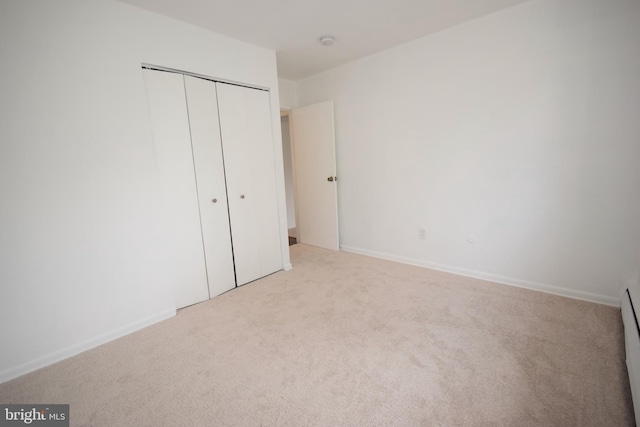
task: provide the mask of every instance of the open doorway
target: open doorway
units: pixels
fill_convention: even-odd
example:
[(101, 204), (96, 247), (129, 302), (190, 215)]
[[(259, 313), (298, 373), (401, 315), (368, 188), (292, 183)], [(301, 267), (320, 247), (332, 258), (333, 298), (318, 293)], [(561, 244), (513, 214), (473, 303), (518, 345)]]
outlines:
[(284, 174), (287, 216), (287, 222), (289, 245), (293, 245), (297, 243), (298, 239), (296, 227), (295, 196), (292, 147), (291, 138), (290, 118), (288, 110), (281, 110), (281, 118), (282, 138), (283, 154)]

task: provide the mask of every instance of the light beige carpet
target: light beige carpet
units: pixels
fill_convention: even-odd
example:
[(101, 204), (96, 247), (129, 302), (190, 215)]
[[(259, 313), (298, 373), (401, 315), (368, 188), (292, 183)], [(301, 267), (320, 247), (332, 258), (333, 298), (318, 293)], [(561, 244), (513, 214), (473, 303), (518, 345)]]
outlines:
[(223, 425), (350, 426), (390, 425), (461, 426), (633, 426), (633, 415), (624, 361), (622, 326), (618, 309), (342, 252), (331, 252), (298, 244), (291, 247), (294, 269), (271, 276), (179, 312), (177, 317), (0, 386), (0, 403), (70, 403), (72, 425), (115, 426), (219, 426)]

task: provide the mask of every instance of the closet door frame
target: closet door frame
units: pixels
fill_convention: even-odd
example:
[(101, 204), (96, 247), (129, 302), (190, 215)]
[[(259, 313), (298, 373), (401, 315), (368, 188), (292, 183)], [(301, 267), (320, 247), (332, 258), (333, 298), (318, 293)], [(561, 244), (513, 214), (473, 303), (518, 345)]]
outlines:
[[(279, 111), (277, 105), (274, 107), (271, 90), (267, 87), (243, 84), (236, 81), (221, 79), (177, 69), (150, 64), (141, 63), (143, 70), (152, 70), (182, 75), (184, 80), (188, 76), (205, 80), (217, 84), (224, 84), (236, 86), (264, 93), (266, 97), (269, 121), (269, 157), (273, 159), (271, 166), (274, 176), (275, 193), (275, 213), (272, 218), (273, 222), (276, 226), (277, 245), (273, 245), (269, 251), (271, 255), (271, 261), (267, 262), (268, 267), (261, 266), (262, 271), (256, 279), (279, 270), (290, 270), (292, 266), (289, 259), (289, 251), (286, 222), (286, 206), (284, 202), (284, 177), (278, 180), (278, 172), (283, 172), (282, 165), (278, 162), (281, 158), (277, 143), (280, 139), (276, 132), (273, 115), (274, 108)], [(210, 287), (209, 291), (212, 297), (216, 295), (216, 291)], [(245, 284), (236, 280), (236, 287)], [(278, 259), (275, 267), (273, 259)]]

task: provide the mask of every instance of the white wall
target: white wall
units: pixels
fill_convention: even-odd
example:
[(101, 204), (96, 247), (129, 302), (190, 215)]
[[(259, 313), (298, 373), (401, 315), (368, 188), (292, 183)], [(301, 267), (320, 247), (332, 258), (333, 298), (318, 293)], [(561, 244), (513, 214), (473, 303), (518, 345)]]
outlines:
[(278, 87), (274, 52), (251, 46), (111, 0), (23, 0), (0, 2), (0, 49), (2, 53), (0, 135), (0, 190), (2, 209), (0, 228), (0, 382), (175, 314), (171, 278), (171, 265), (158, 208), (158, 186), (152, 139), (140, 64), (145, 62), (272, 89), (271, 98), (284, 264), (289, 264), (280, 131)]
[(280, 108), (288, 110), (295, 108), (297, 106), (296, 101), (296, 83), (290, 80), (281, 78), (278, 79), (279, 83)]
[[(636, 0), (534, 0), (297, 82), (298, 106), (334, 99), (336, 116), (340, 232), (342, 248), (611, 304), (619, 304), (619, 287), (637, 274), (640, 208), (638, 190), (640, 182), (640, 3)], [(426, 240), (418, 240), (418, 228), (426, 229)]]
[(285, 182), (285, 191), (287, 211), (288, 229), (296, 228), (295, 213), (295, 198), (293, 172), (293, 166), (291, 148), (291, 143), (289, 121), (289, 116), (282, 116), (281, 119), (282, 139), (283, 153), (284, 178)]

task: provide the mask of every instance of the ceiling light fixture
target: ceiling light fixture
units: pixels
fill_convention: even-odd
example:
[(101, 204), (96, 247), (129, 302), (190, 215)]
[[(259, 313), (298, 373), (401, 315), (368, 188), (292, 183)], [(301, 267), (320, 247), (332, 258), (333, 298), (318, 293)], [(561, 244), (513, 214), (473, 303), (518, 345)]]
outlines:
[(332, 46), (335, 42), (335, 37), (333, 36), (321, 36), (319, 40), (322, 45), (327, 46)]

